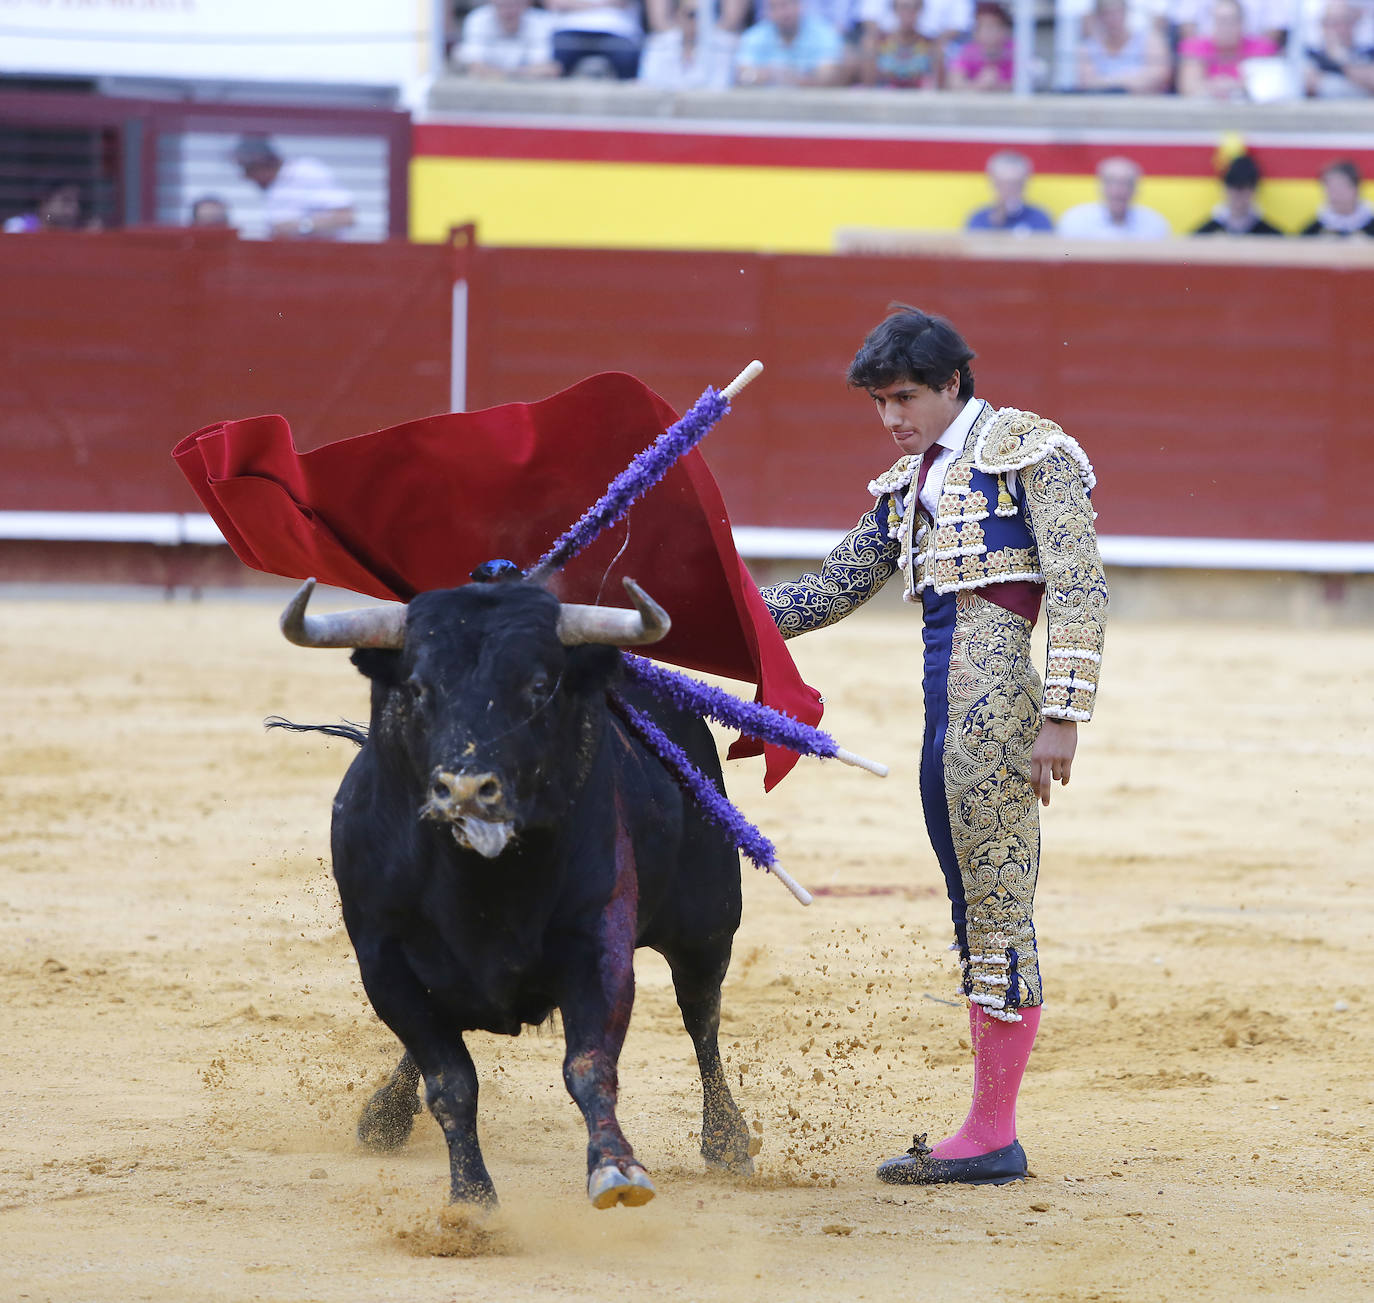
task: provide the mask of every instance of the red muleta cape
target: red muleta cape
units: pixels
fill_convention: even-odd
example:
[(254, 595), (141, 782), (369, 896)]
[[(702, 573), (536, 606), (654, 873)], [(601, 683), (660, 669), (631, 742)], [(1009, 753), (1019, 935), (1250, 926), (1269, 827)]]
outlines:
[[(475, 412), (438, 415), (328, 444), (303, 455), (295, 449), (286, 419), (276, 415), (212, 424), (179, 442), (171, 454), (238, 557), (255, 569), (405, 602), (420, 591), (462, 585), (475, 565), (501, 557), (527, 568), (598, 499), (613, 478), (678, 417), (664, 400), (629, 374), (603, 372), (538, 402), (510, 404)], [(721, 494), (700, 453), (693, 450), (615, 526), (550, 579), (550, 586), (564, 601), (625, 606), (621, 577), (636, 578), (673, 619), (670, 635), (645, 651), (661, 661), (758, 685), (757, 699), (814, 726), (822, 716), (819, 694), (804, 683), (733, 542)], [(765, 790), (771, 790), (796, 763), (795, 753), (741, 737), (729, 755), (765, 754)]]

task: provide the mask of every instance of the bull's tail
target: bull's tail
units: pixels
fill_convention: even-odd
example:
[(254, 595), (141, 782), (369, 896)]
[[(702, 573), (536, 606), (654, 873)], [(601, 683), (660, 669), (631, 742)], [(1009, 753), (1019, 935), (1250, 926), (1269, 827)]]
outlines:
[(285, 729), (298, 732), (318, 732), (329, 736), (342, 738), (351, 742), (360, 747), (367, 742), (369, 734), (365, 727), (346, 721), (337, 724), (307, 725), (292, 722), (280, 716), (271, 716), (263, 721), (266, 729)]

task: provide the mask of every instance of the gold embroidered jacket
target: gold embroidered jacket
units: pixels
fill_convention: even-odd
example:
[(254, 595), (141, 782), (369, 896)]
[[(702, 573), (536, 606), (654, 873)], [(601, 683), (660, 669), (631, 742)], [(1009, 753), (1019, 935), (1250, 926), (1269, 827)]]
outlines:
[[(1108, 593), (1097, 545), (1089, 496), (1096, 478), (1080, 446), (1054, 423), (1012, 408), (996, 411), (985, 405), (961, 451), (947, 469), (933, 522), (920, 509), (914, 484), (921, 458), (906, 456), (868, 486), (879, 501), (826, 557), (818, 571), (761, 591), (785, 639), (835, 622), (868, 600), (897, 569), (905, 571), (907, 600), (916, 601), (927, 585), (942, 594), (1020, 580), (1045, 584), (1049, 655), (1044, 687), (1044, 715), (1083, 722), (1091, 718), (1101, 658)], [(1019, 505), (1011, 494), (1019, 488)]]

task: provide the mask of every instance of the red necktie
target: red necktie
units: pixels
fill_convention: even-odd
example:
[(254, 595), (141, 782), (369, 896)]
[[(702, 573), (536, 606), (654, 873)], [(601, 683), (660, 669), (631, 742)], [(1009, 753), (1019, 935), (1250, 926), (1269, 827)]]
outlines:
[(939, 454), (942, 450), (942, 446), (937, 443), (930, 447), (923, 453), (917, 481), (917, 490), (918, 508), (920, 504), (920, 495), (929, 472)]

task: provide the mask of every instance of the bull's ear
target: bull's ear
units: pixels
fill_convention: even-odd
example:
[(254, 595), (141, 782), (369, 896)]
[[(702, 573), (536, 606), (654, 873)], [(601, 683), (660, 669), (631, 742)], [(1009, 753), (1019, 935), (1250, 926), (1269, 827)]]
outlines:
[(604, 690), (612, 685), (621, 672), (622, 655), (618, 648), (596, 644), (589, 644), (569, 649), (563, 679), (564, 689), (575, 694), (588, 694)]
[(351, 653), (350, 660), (362, 674), (377, 683), (391, 687), (398, 686), (401, 681), (401, 655), (399, 651), (373, 648), (358, 648)]

